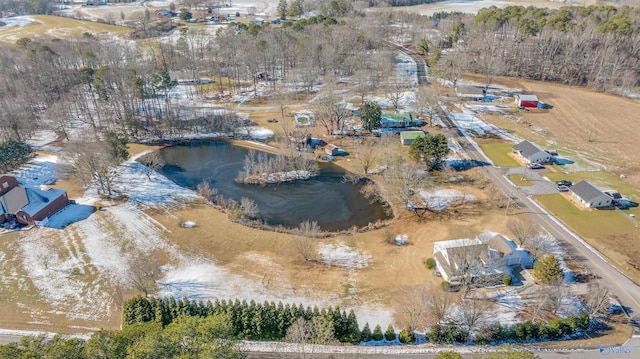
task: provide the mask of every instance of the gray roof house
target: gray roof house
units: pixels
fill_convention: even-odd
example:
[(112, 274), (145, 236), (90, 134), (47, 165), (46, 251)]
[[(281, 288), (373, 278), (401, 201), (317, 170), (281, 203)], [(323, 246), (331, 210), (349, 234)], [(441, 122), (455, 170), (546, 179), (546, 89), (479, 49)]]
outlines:
[(482, 232), (473, 239), (467, 238), (434, 242), (434, 256), (436, 266), (445, 281), (454, 282), (459, 279), (459, 272), (464, 263), (465, 257), (472, 257), (478, 259), (475, 264), (479, 267), (474, 271), (480, 276), (494, 277), (499, 281), (503, 274), (511, 274), (511, 267), (518, 266), (529, 268), (533, 266), (534, 261), (528, 252), (503, 235), (495, 232)]
[(520, 157), (528, 163), (547, 163), (551, 161), (552, 155), (550, 154), (533, 143), (526, 140), (512, 147), (514, 152)]
[(581, 205), (587, 208), (602, 208), (611, 206), (613, 198), (605, 193), (593, 184), (592, 184), (584, 180), (568, 188), (569, 189), (571, 196)]

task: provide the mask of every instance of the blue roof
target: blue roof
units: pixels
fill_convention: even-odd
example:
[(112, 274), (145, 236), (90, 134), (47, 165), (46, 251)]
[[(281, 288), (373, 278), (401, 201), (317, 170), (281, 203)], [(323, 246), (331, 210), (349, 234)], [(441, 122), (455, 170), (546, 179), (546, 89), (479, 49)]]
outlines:
[(29, 204), (28, 204), (21, 209), (32, 216), (44, 209), (47, 205), (53, 201), (66, 193), (66, 191), (64, 190), (52, 188), (46, 191), (41, 190), (36, 188), (26, 188), (27, 196), (29, 200)]

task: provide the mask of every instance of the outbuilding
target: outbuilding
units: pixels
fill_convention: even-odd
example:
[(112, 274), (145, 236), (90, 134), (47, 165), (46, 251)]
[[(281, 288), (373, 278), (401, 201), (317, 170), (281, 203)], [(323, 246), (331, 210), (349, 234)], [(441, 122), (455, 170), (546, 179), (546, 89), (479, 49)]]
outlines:
[(516, 100), (518, 107), (532, 108), (536, 108), (538, 107), (538, 103), (539, 101), (536, 95), (528, 94), (518, 94), (520, 95), (516, 95)]
[(400, 134), (401, 144), (404, 145), (410, 145), (417, 139), (421, 137), (424, 137), (425, 135), (423, 131), (401, 131)]

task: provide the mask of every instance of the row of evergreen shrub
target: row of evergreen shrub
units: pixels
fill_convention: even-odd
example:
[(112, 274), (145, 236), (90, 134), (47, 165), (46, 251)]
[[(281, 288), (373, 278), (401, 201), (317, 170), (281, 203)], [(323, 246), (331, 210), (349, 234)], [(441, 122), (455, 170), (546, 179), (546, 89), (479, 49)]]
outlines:
[[(125, 301), (123, 308), (123, 328), (136, 323), (153, 322), (166, 326), (177, 318), (184, 316), (193, 316), (206, 317), (218, 314), (227, 314), (231, 321), (233, 334), (238, 338), (254, 340), (280, 340), (284, 338), (289, 327), (299, 318), (310, 320), (317, 317), (323, 318), (333, 324), (334, 338), (341, 342), (356, 344), (360, 342), (387, 340), (392, 342), (398, 338), (402, 343), (411, 344), (415, 342), (414, 330), (408, 326), (403, 329), (397, 338), (393, 326), (389, 325), (384, 333), (378, 324), (372, 332), (368, 322), (360, 332), (354, 310), (347, 313), (338, 307), (319, 308), (315, 307), (270, 302), (258, 303), (244, 300), (204, 302), (200, 301), (176, 300), (172, 297), (160, 298), (147, 298), (139, 296)], [(453, 325), (434, 325), (427, 331), (426, 336), (430, 343), (443, 344), (465, 343), (472, 341), (481, 345), (509, 342), (524, 342), (558, 340), (589, 328), (589, 314), (583, 313), (579, 315), (562, 319), (554, 319), (544, 323), (528, 321), (507, 326), (496, 323), (480, 328), (473, 338), (467, 329)]]
[(147, 298), (138, 296), (126, 301), (123, 305), (123, 327), (137, 323), (150, 322), (156, 322), (165, 326), (181, 316), (196, 316), (205, 317), (218, 314), (228, 314), (231, 319), (233, 332), (239, 338), (254, 340), (279, 340), (284, 338), (289, 327), (299, 318), (310, 320), (316, 317), (320, 317), (333, 323), (334, 335), (335, 339), (344, 342), (357, 344), (361, 340), (361, 335), (354, 310), (350, 310), (349, 314), (337, 307), (322, 308), (298, 305), (269, 302), (259, 303), (237, 300), (233, 301), (217, 300), (213, 302), (191, 301), (186, 298), (176, 301), (174, 297), (162, 298)]

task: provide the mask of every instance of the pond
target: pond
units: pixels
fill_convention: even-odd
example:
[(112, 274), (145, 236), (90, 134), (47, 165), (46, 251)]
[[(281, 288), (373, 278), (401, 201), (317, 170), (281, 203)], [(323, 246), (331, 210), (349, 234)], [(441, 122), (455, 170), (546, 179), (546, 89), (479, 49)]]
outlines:
[(239, 201), (243, 197), (248, 197), (257, 204), (260, 217), (270, 225), (280, 225), (290, 228), (296, 227), (305, 220), (316, 221), (323, 230), (334, 231), (348, 229), (354, 226), (361, 227), (371, 223), (389, 218), (380, 203), (371, 204), (360, 192), (361, 184), (343, 183), (342, 179), (346, 172), (338, 166), (328, 163), (320, 163), (320, 174), (308, 180), (291, 183), (261, 186), (240, 184), (234, 181), (243, 166), (243, 161), (248, 149), (230, 144), (223, 141), (208, 141), (164, 148), (160, 152), (166, 163), (161, 172), (179, 185), (194, 189), (204, 180), (209, 181), (212, 187), (216, 188), (221, 196)]

